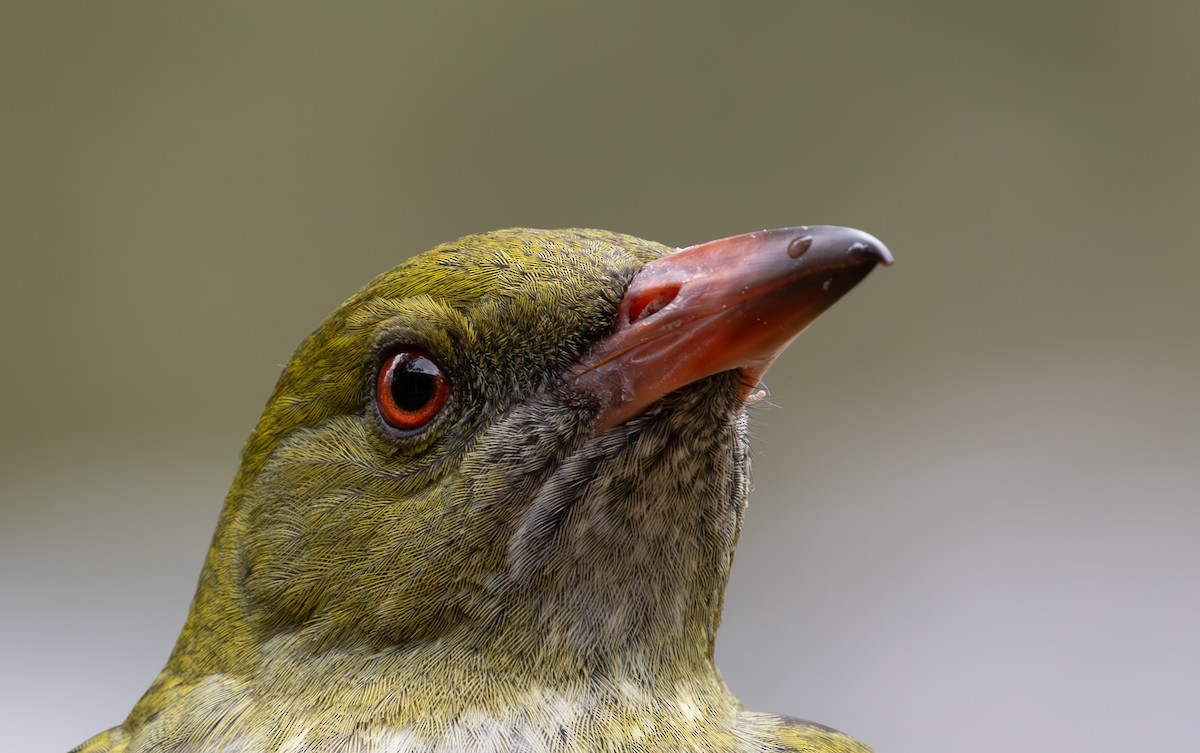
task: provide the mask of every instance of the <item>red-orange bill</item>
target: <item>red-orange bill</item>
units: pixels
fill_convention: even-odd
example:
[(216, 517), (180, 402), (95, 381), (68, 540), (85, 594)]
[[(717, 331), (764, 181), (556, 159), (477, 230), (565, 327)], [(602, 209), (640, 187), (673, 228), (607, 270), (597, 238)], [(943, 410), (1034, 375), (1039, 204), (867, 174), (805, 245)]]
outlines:
[(808, 226), (760, 231), (717, 240), (684, 249), (647, 263), (634, 275), (621, 302), (613, 332), (595, 345), (584, 357), (566, 384), (571, 388), (596, 394), (602, 406), (597, 432), (620, 425), (666, 394), (712, 374), (740, 368), (751, 387), (798, 334), (860, 281), (879, 263), (892, 264), (892, 255), (880, 241), (861, 231), (835, 226)]

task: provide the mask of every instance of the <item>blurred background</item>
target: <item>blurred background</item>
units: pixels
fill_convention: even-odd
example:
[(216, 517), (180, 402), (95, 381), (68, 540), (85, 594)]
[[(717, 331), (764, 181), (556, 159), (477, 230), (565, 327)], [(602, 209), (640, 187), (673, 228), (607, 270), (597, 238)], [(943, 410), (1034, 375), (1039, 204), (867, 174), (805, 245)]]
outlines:
[(755, 490), (726, 608), (718, 659), (729, 685), (752, 708), (798, 714), (854, 733), (881, 752), (1176, 749), (1192, 739), (1200, 686), (1200, 261), (1193, 224), (1200, 196), (1200, 3), (898, 2), (850, 3), (5, 3), (0, 7), (2, 330), (0, 524), (0, 710), (8, 750), (60, 752), (122, 719), (165, 661), (183, 619), (238, 453), (291, 349), (365, 280), (412, 254), (471, 232), (510, 226), (599, 226), (680, 246), (760, 228), (809, 223), (856, 225), (882, 238), (897, 255), (799, 340), (767, 376), (772, 405), (755, 412)]

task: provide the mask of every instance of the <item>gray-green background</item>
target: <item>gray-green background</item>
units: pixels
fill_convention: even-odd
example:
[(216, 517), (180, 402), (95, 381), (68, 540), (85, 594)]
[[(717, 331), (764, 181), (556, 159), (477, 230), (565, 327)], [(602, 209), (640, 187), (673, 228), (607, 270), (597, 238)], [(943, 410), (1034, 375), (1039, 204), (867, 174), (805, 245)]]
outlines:
[(2, 333), (0, 714), (6, 750), (59, 752), (122, 718), (167, 658), (240, 449), (290, 349), (367, 278), (415, 252), (470, 232), (505, 226), (602, 226), (680, 246), (763, 227), (811, 223), (853, 224), (880, 236), (897, 256), (802, 337), (767, 376), (774, 406), (755, 413), (756, 486), (726, 609), (718, 656), (727, 681), (749, 706), (809, 717), (853, 732), (884, 753), (1190, 749), (1200, 700), (1200, 302), (1196, 218), (1200, 181), (1200, 3), (900, 2), (835, 3), (11, 3), (0, 5)]

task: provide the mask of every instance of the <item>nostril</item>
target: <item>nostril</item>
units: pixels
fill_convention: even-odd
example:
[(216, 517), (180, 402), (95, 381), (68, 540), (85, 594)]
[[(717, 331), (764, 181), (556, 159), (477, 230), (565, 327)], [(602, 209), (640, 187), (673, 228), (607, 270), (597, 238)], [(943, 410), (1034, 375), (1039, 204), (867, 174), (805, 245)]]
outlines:
[(787, 252), (790, 257), (796, 259), (803, 255), (812, 245), (814, 240), (811, 235), (804, 235), (794, 239), (788, 244)]
[(651, 316), (669, 305), (679, 292), (681, 284), (677, 282), (666, 284), (643, 291), (638, 294), (630, 301), (628, 313), (628, 322), (632, 324)]

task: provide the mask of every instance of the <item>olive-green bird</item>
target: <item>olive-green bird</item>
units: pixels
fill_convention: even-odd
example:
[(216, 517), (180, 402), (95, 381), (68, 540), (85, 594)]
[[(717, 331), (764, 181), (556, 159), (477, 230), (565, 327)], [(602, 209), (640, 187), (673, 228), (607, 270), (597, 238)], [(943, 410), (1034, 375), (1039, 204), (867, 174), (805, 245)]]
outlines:
[(852, 229), (813, 226), (751, 233), (678, 251), (638, 238), (597, 230), (507, 230), (469, 236), (411, 259), (375, 279), (335, 311), (294, 353), (247, 444), (205, 563), (189, 616), (165, 668), (124, 722), (75, 748), (90, 753), (689, 751), (797, 751), (843, 753), (868, 749), (848, 736), (817, 724), (745, 709), (727, 689), (714, 665), (714, 643), (748, 491), (746, 407), (764, 370), (800, 331), (890, 255), (880, 241)]

